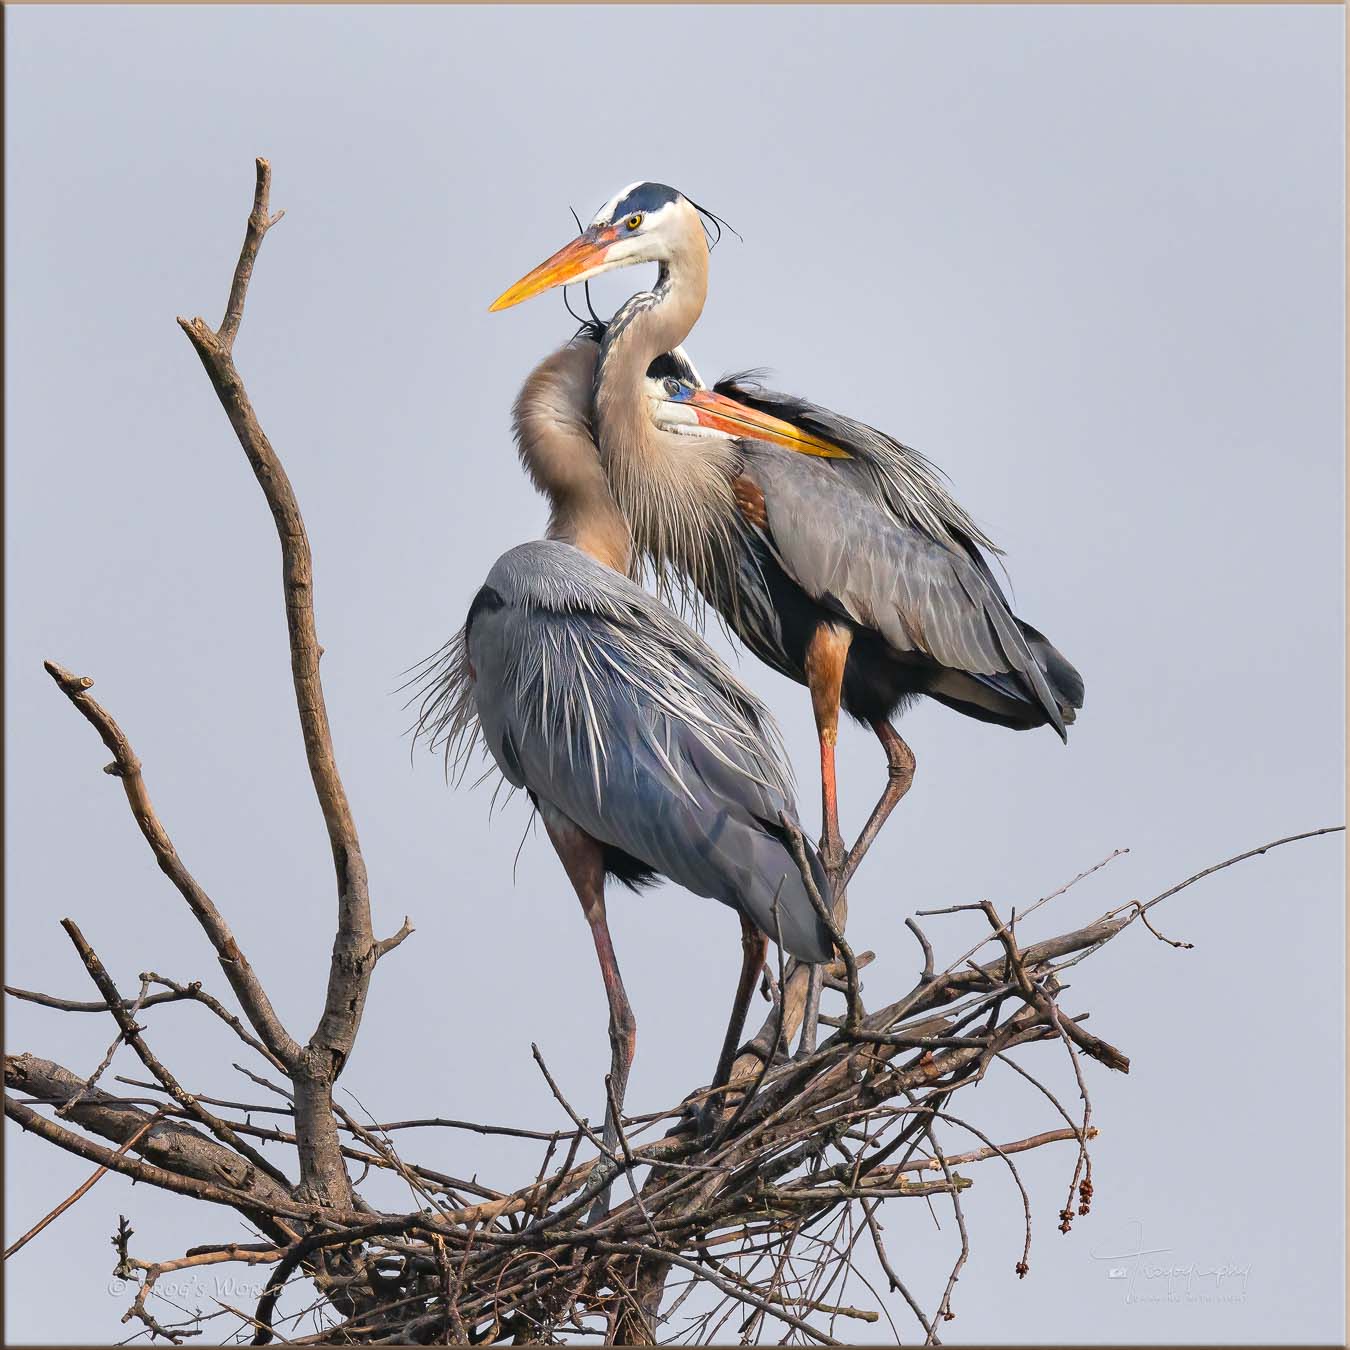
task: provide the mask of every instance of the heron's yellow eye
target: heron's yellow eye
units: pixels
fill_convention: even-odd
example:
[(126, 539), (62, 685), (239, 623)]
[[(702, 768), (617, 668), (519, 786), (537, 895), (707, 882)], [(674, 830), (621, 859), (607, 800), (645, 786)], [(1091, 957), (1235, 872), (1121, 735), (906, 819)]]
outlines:
[(634, 231), (638, 229), (642, 223), (643, 217), (641, 213), (636, 213), (627, 218), (626, 222), (626, 226), (629, 231)]

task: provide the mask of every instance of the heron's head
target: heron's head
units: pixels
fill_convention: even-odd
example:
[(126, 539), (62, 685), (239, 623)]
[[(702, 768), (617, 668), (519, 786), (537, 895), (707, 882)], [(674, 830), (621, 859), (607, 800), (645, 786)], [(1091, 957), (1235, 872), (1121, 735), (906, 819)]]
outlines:
[(650, 415), (657, 428), (668, 434), (721, 439), (748, 439), (766, 441), (803, 454), (826, 458), (852, 458), (847, 451), (790, 423), (705, 388), (681, 351), (660, 358), (649, 368), (644, 384)]
[(619, 267), (651, 262), (669, 265), (687, 256), (700, 254), (706, 259), (708, 247), (699, 210), (675, 188), (652, 182), (637, 182), (625, 188), (603, 205), (583, 232), (519, 280), (492, 303), (490, 311), (506, 309), (554, 287), (586, 280)]

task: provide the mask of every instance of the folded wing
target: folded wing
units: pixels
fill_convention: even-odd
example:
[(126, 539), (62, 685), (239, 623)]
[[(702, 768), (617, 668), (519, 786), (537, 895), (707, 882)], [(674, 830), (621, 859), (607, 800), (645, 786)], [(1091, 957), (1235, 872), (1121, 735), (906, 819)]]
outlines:
[[(773, 720), (699, 637), (639, 587), (562, 544), (539, 542), (513, 550), (494, 567), (470, 621), (467, 642), (477, 717), (485, 741), (506, 779), (554, 807), (598, 840), (639, 860), (690, 890), (735, 907), (797, 957), (817, 962), (829, 958), (831, 942), (808, 897), (778, 816), (796, 820), (791, 787)], [(829, 895), (823, 870), (808, 847), (818, 888)]]

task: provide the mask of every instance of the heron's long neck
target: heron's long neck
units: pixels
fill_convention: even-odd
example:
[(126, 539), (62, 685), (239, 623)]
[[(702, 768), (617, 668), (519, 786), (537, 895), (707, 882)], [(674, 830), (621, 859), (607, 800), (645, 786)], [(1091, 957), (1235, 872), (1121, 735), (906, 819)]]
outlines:
[[(632, 538), (626, 522), (615, 502), (597, 460), (587, 478), (596, 480), (571, 485), (565, 490), (551, 496), (551, 515), (545, 537), (572, 544), (602, 564), (624, 575), (630, 572), (632, 565)], [(587, 443), (593, 454), (593, 443)]]
[(652, 429), (643, 394), (643, 379), (652, 360), (682, 344), (700, 317), (707, 296), (708, 260), (706, 247), (683, 249), (674, 261), (662, 265), (655, 289), (633, 296), (610, 321), (602, 346), (597, 372), (595, 397), (602, 456), (612, 444), (616, 448), (640, 445)]
[(588, 404), (593, 383), (597, 349), (592, 342), (575, 342), (550, 355), (530, 374), (517, 399), (513, 411), (518, 450), (529, 474), (548, 499), (552, 509), (546, 537), (573, 545), (604, 565), (626, 575), (632, 564), (632, 538), (629, 527), (611, 492), (589, 427)]
[(601, 461), (614, 495), (629, 524), (637, 549), (655, 567), (658, 583), (666, 587), (673, 572), (706, 595), (711, 577), (727, 569), (735, 511), (731, 483), (738, 459), (730, 441), (673, 435), (659, 430), (650, 415), (643, 381), (651, 361), (682, 343), (701, 314), (707, 291), (707, 251), (701, 237), (663, 268), (655, 289), (633, 296), (609, 324), (601, 349), (595, 384), (595, 423)]

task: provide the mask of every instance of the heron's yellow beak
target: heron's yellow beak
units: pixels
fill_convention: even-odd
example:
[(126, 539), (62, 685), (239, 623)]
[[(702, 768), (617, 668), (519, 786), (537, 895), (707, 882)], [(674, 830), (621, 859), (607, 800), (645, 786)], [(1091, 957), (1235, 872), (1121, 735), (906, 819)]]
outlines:
[(586, 279), (605, 269), (605, 258), (618, 233), (612, 225), (599, 229), (588, 229), (512, 285), (488, 307), (491, 313), (511, 307), (554, 287)]
[(779, 419), (709, 390), (699, 390), (687, 399), (687, 405), (694, 408), (699, 424), (741, 438), (764, 440), (803, 454), (827, 458), (850, 459), (852, 455), (835, 444)]

